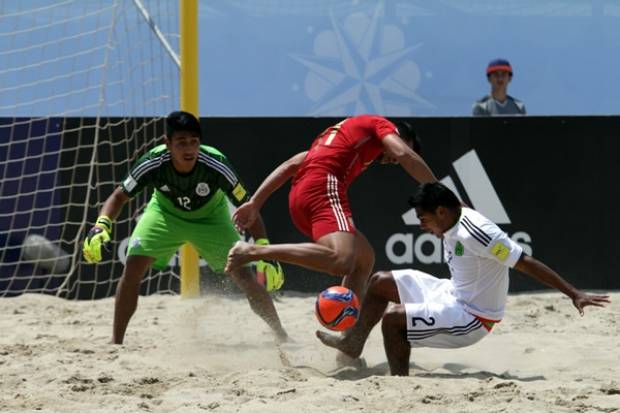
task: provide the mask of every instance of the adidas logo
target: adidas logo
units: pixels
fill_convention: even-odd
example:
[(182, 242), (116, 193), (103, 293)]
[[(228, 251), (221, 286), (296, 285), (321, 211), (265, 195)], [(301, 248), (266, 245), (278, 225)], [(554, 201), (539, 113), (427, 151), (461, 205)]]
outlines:
[[(471, 150), (460, 158), (453, 162), (454, 169), (472, 207), (497, 224), (512, 224), (475, 150)], [(444, 262), (443, 245), (440, 239), (429, 233), (419, 233), (419, 228), (410, 232), (403, 233), (399, 232), (391, 234), (386, 241), (384, 250), (387, 258), (391, 264), (400, 265), (415, 263), (421, 265), (439, 264)], [(521, 245), (526, 254), (533, 255), (532, 237), (525, 231), (518, 229), (509, 238)], [(401, 216), (406, 225), (420, 225), (420, 223), (413, 208)], [(458, 190), (452, 177), (446, 176), (440, 181), (451, 189), (463, 201), (462, 197)]]
[(164, 185), (158, 189), (162, 190), (160, 191), (166, 192), (170, 192), (170, 190), (168, 186), (166, 185)]
[[(453, 166), (460, 181), (470, 201), (473, 208), (497, 224), (510, 224), (511, 222), (475, 150), (471, 150), (457, 160), (453, 162)], [(419, 225), (420, 223), (414, 208), (412, 208), (401, 216), (406, 225)], [(449, 175), (439, 181), (453, 191), (461, 201), (463, 200), (453, 180)]]

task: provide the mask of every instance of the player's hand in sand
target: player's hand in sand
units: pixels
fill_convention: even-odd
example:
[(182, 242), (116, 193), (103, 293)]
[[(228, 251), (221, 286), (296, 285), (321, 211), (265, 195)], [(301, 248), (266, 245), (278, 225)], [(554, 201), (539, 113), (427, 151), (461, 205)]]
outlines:
[(259, 212), (254, 203), (250, 200), (241, 205), (232, 215), (232, 219), (238, 231), (242, 232), (253, 224), (256, 220)]
[(582, 317), (584, 314), (584, 307), (589, 306), (604, 307), (606, 303), (610, 303), (610, 299), (608, 295), (601, 295), (587, 294), (579, 290), (573, 299), (573, 303), (579, 312)]

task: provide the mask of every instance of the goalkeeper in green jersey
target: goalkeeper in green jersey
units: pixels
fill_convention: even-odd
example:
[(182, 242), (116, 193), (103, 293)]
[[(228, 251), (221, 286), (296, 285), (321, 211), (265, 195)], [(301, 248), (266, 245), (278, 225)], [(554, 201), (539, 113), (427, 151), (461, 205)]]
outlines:
[[(216, 273), (222, 271), (225, 265), (228, 251), (240, 237), (230, 219), (226, 197), (237, 207), (248, 200), (249, 196), (226, 157), (214, 148), (201, 144), (200, 122), (190, 113), (178, 111), (167, 116), (165, 145), (156, 146), (138, 160), (126, 178), (105, 201), (95, 225), (87, 234), (83, 247), (84, 258), (89, 262), (99, 262), (101, 258), (101, 247), (111, 240), (112, 223), (128, 200), (148, 186), (155, 190), (143, 215), (130, 237), (125, 268), (117, 287), (112, 342), (122, 344), (127, 326), (136, 308), (141, 280), (149, 267), (165, 268), (170, 259), (182, 244), (190, 242)], [(257, 270), (265, 281), (265, 286), (261, 285), (249, 267), (242, 267), (230, 274), (234, 282), (246, 295), (252, 310), (270, 326), (278, 340), (283, 341), (287, 338), (268, 291), (280, 289), (285, 279), (278, 261), (258, 261)], [(248, 230), (258, 244), (268, 244), (264, 223), (261, 218)]]

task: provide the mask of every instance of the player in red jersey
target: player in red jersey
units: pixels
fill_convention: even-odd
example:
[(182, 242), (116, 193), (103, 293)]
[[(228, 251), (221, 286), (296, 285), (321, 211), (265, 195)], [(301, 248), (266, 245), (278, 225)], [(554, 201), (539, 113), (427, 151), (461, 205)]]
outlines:
[(403, 122), (393, 123), (383, 117), (374, 115), (361, 115), (346, 119), (328, 128), (317, 137), (308, 151), (296, 154), (276, 168), (263, 182), (250, 200), (239, 207), (233, 215), (234, 222), (240, 230), (250, 227), (258, 215), (259, 211), (270, 195), (293, 176), (293, 181), (289, 196), (289, 211), (294, 224), (305, 235), (312, 238), (313, 243), (254, 245), (238, 241), (228, 254), (226, 271), (231, 271), (248, 262), (259, 260), (276, 260), (298, 265), (344, 278), (342, 285), (352, 289), (362, 300), (366, 282), (374, 266), (374, 251), (364, 235), (355, 228), (347, 196), (347, 188), (375, 159), (382, 163), (398, 163), (414, 178), (420, 183), (433, 182), (437, 180), (425, 162), (416, 152), (419, 148), (415, 134), (409, 125)]

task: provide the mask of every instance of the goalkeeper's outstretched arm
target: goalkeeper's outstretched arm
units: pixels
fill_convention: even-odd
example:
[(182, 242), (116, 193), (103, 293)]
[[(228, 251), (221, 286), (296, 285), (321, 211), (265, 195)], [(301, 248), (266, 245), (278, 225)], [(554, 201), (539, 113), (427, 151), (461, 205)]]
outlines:
[(117, 218), (125, 204), (131, 199), (124, 193), (120, 187), (117, 187), (113, 192), (106, 200), (103, 206), (100, 211), (99, 215), (107, 216), (113, 221)]

